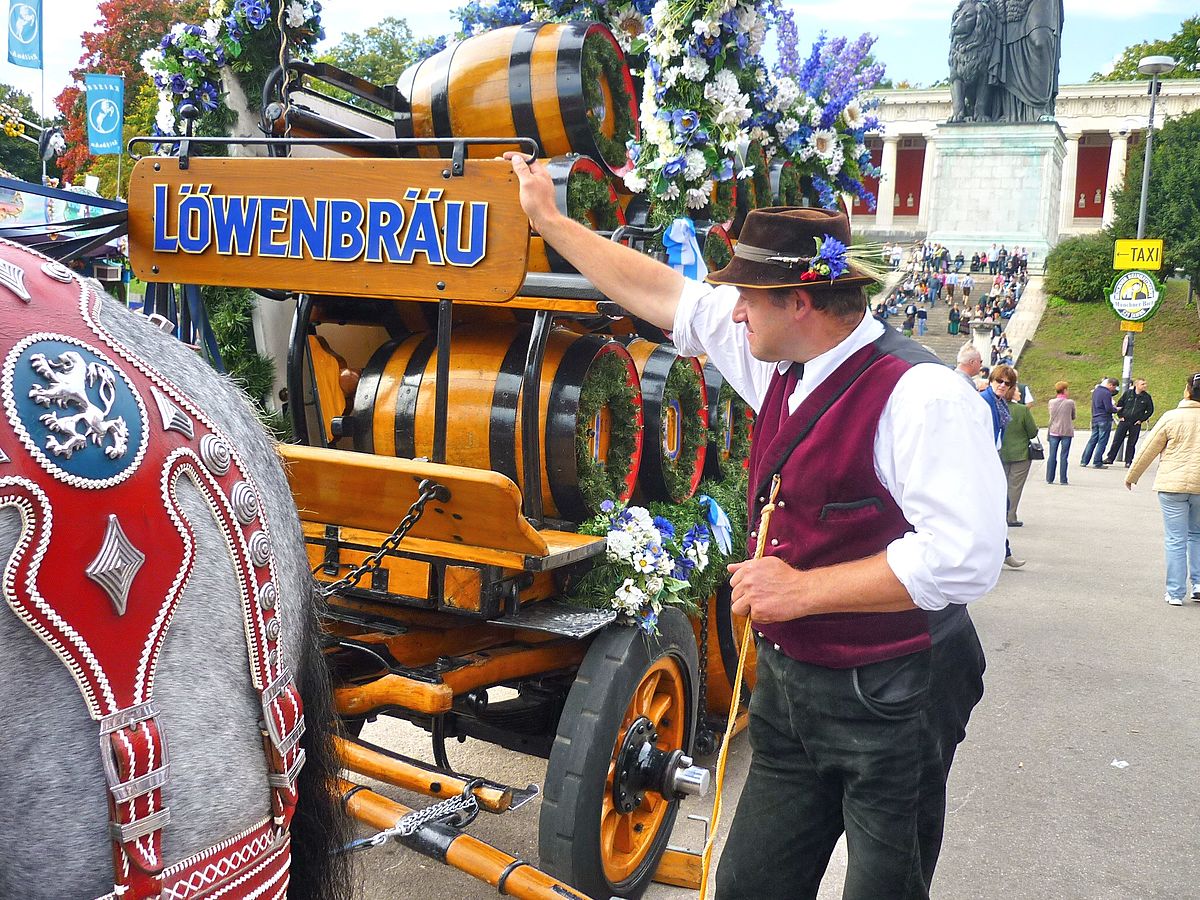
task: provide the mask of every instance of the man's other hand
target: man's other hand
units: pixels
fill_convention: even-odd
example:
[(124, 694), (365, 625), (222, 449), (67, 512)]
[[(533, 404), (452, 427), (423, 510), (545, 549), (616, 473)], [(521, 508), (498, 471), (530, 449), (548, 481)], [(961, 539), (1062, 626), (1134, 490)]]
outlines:
[(760, 558), (728, 565), (728, 570), (731, 574), (732, 608), (733, 615), (750, 617), (755, 623), (768, 624), (795, 619), (801, 615), (800, 588), (802, 573), (792, 567), (778, 557), (765, 556)]
[(540, 231), (551, 218), (559, 214), (556, 201), (556, 191), (551, 177), (545, 166), (535, 158), (530, 165), (522, 152), (508, 151), (503, 154), (504, 158), (509, 160), (520, 184), (520, 202), (533, 227)]

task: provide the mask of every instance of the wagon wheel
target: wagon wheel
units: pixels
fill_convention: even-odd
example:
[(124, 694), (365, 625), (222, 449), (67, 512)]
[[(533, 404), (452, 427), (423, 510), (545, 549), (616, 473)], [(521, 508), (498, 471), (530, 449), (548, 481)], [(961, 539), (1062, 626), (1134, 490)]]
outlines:
[(670, 608), (660, 616), (658, 637), (649, 637), (633, 627), (612, 626), (593, 640), (568, 696), (548, 764), (539, 831), (539, 849), (543, 867), (592, 897), (637, 897), (648, 887), (669, 838), (680, 801), (660, 793), (666, 771), (690, 750), (696, 719), (697, 650), (686, 616)]

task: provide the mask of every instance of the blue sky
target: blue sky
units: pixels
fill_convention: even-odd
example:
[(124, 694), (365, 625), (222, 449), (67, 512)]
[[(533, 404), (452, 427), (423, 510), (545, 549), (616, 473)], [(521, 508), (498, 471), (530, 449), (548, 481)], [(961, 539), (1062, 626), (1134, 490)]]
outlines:
[[(792, 0), (788, 3), (796, 12), (802, 37), (813, 36), (823, 28), (832, 35), (856, 36), (866, 30), (878, 36), (877, 54), (894, 80), (929, 83), (945, 77), (949, 21), (958, 0), (860, 0), (859, 4), (838, 0)], [(1066, 0), (1061, 84), (1085, 82), (1093, 72), (1104, 69), (1126, 46), (1137, 41), (1164, 38), (1176, 31), (1181, 21), (1197, 11), (1197, 0)], [(459, 5), (458, 0), (371, 3), (360, 0), (323, 0), (325, 26), (331, 42), (345, 32), (361, 31), (388, 14), (406, 18), (417, 35), (443, 34), (454, 28), (446, 9)], [(52, 108), (53, 98), (68, 82), (68, 71), (78, 64), (80, 53), (79, 35), (98, 19), (96, 0), (43, 0), (45, 11), (45, 107)], [(37, 107), (42, 91), (42, 73), (10, 65), (5, 58), (0, 64), (0, 82), (11, 84), (31, 94)]]

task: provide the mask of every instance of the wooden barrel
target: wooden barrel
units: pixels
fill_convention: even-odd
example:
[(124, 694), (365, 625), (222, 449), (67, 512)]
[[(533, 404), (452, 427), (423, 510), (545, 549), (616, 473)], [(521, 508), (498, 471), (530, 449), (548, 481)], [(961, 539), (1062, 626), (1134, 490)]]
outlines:
[(733, 244), (727, 229), (721, 223), (698, 227), (697, 236), (703, 258), (710, 273), (725, 267), (733, 258)]
[(752, 176), (738, 180), (736, 198), (736, 211), (729, 230), (732, 237), (737, 238), (747, 215), (751, 210), (772, 205), (773, 199), (769, 170), (764, 151), (760, 143), (752, 140), (746, 154), (745, 165), (752, 170)]
[(709, 432), (710, 438), (705, 459), (704, 478), (716, 480), (726, 480), (730, 475), (731, 467), (743, 467), (749, 456), (751, 433), (754, 415), (748, 404), (737, 394), (711, 362), (705, 362), (703, 370), (711, 427)]
[(681, 502), (693, 496), (703, 475), (708, 429), (708, 410), (701, 364), (696, 358), (680, 357), (673, 345), (635, 338), (626, 345), (640, 375), (645, 417), (645, 430), (648, 437), (644, 442), (638, 485), (645, 498), (669, 502)]
[[(642, 448), (642, 403), (635, 364), (623, 345), (598, 335), (580, 335), (557, 329), (551, 333), (544, 358), (539, 393), (539, 416), (541, 423), (541, 493), (547, 514), (578, 522), (595, 514), (604, 499), (628, 500), (633, 494)], [(446, 463), (496, 471), (510, 477), (524, 491), (521, 385), (530, 337), (530, 327), (491, 323), (456, 327), (450, 351), (449, 407)], [(426, 331), (383, 344), (364, 368), (353, 402), (353, 441), (355, 450), (408, 458), (432, 456), (436, 370), (436, 335)]]
[[(398, 137), (528, 137), (540, 144), (540, 156), (552, 157), (572, 151), (596, 159), (616, 175), (623, 175), (633, 167), (625, 142), (640, 137), (636, 96), (626, 59), (608, 28), (595, 22), (533, 23), (501, 28), (470, 37), (406, 69), (398, 79), (397, 90), (410, 104), (411, 113), (395, 117)], [(493, 157), (506, 148), (492, 145), (470, 148), (472, 157)], [(438, 148), (426, 148), (421, 155), (438, 156)]]
[[(542, 161), (548, 170), (554, 183), (557, 206), (562, 213), (594, 230), (611, 231), (626, 223), (625, 213), (618, 200), (617, 194), (605, 171), (591, 158), (574, 154), (569, 154)], [(529, 271), (542, 272), (575, 272), (574, 268), (540, 237), (531, 237), (528, 264)]]
[[(723, 719), (728, 715), (733, 693), (733, 687), (745, 624), (745, 618), (733, 616), (731, 612), (731, 594), (726, 580), (707, 601), (709, 614), (706, 661), (706, 707), (709, 714)], [(756, 681), (756, 654), (754, 644), (750, 643), (743, 678), (741, 709), (747, 706)], [(701, 639), (699, 621), (693, 618), (692, 623), (698, 643)]]

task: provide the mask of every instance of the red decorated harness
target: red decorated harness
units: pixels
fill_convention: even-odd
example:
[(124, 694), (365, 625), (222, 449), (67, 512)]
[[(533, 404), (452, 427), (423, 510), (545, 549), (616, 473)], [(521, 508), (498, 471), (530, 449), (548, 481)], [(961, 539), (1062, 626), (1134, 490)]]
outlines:
[[(282, 634), (274, 556), (258, 490), (233, 445), (203, 412), (144, 360), (105, 331), (99, 320), (99, 297), (61, 264), (13, 244), (0, 243), (0, 301), (21, 308), (21, 321), (37, 321), (42, 331), (27, 335), (10, 325), (0, 330), (1, 388), (7, 428), (0, 426), (0, 507), (14, 507), (20, 515), (20, 537), (2, 576), (6, 602), (70, 669), (98, 726), (107, 785), (115, 872), (113, 897), (194, 900), (201, 898), (282, 897), (287, 890), (290, 855), (288, 828), (296, 802), (295, 782), (305, 756), (298, 744), (304, 728), (300, 699), (282, 657)], [(163, 864), (162, 832), (171, 820), (161, 792), (169, 777), (168, 747), (153, 695), (156, 666), (166, 633), (194, 566), (196, 541), (178, 503), (177, 486), (185, 475), (199, 488), (222, 532), (240, 588), (252, 683), (261, 697), (273, 816), (170, 869)]]

